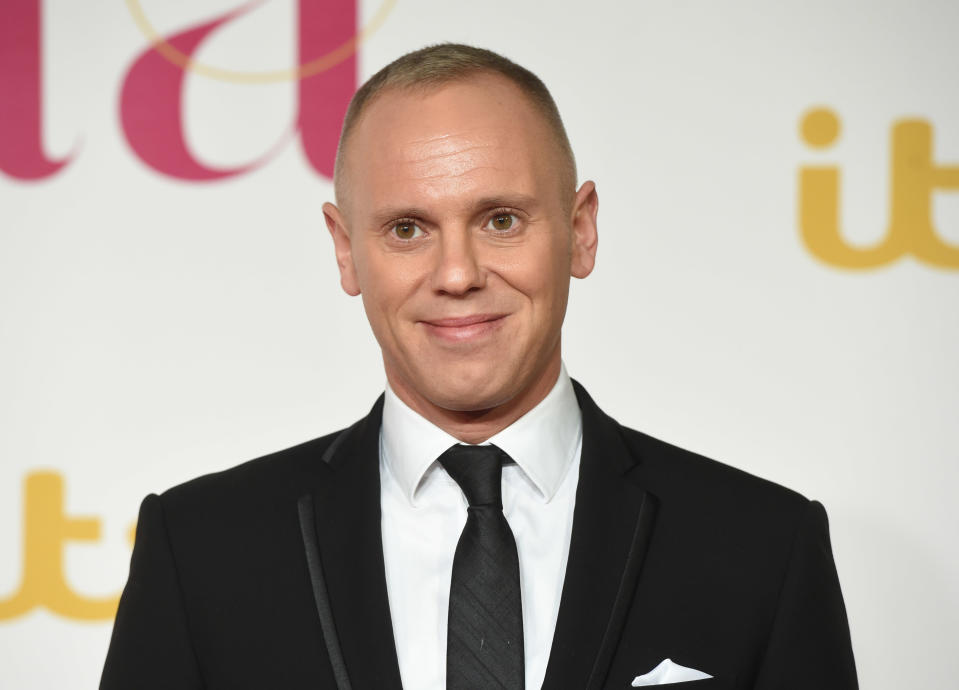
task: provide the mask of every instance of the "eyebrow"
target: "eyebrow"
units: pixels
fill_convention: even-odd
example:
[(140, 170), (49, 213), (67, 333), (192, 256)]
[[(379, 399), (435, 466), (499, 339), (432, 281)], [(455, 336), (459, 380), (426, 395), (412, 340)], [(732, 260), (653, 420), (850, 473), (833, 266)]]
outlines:
[(492, 196), (482, 198), (475, 203), (474, 210), (477, 212), (491, 208), (500, 207), (509, 207), (527, 210), (539, 207), (539, 203), (536, 197), (517, 193)]
[[(493, 208), (503, 207), (520, 209), (530, 213), (539, 208), (539, 202), (535, 197), (523, 194), (511, 194), (506, 194), (483, 197), (471, 203), (468, 215), (476, 215)], [(373, 223), (378, 227), (392, 220), (399, 218), (415, 218), (430, 221), (432, 214), (424, 208), (413, 206), (390, 206), (376, 211), (373, 215)]]

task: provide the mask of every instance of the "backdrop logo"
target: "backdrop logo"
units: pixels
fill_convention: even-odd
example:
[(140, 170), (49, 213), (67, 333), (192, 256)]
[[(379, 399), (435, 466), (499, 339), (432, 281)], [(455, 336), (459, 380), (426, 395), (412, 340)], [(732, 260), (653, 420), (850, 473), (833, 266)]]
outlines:
[[(920, 119), (903, 119), (894, 123), (891, 133), (889, 222), (884, 238), (875, 246), (862, 248), (851, 246), (844, 240), (839, 226), (840, 204), (840, 172), (837, 166), (806, 166), (799, 170), (799, 222), (802, 239), (810, 252), (826, 264), (849, 269), (870, 269), (889, 264), (908, 254), (927, 264), (941, 268), (959, 269), (959, 246), (950, 245), (942, 240), (932, 222), (931, 209), (934, 192), (959, 191), (959, 166), (949, 166), (935, 163), (933, 157), (933, 128), (928, 122)], [(837, 115), (828, 108), (810, 110), (802, 119), (800, 129), (803, 140), (813, 148), (828, 149), (839, 138), (841, 124)]]
[[(176, 179), (195, 181), (222, 179), (254, 170), (272, 159), (296, 132), (308, 164), (323, 177), (331, 178), (341, 122), (357, 84), (356, 48), (360, 42), (381, 24), (396, 0), (382, 0), (377, 13), (364, 29), (357, 28), (357, 0), (296, 0), (297, 16), (294, 37), (299, 55), (295, 68), (258, 72), (243, 72), (197, 62), (193, 57), (206, 39), (261, 4), (264, 0), (251, 1), (219, 16), (162, 37), (154, 28), (137, 0), (126, 0), (131, 16), (150, 41), (121, 78), (119, 105), (121, 130), (134, 154), (151, 169)], [(191, 72), (205, 77), (254, 84), (296, 79), (298, 103), (288, 129), (277, 134), (276, 144), (257, 159), (236, 167), (220, 168), (204, 164), (192, 154), (184, 133), (183, 112), (184, 79)], [(75, 152), (57, 159), (46, 152), (43, 145), (42, 0), (1, 0), (0, 5), (0, 135), (0, 171), (20, 180), (40, 180), (50, 177), (70, 163)]]
[[(365, 27), (325, 53), (317, 56), (292, 68), (260, 71), (240, 71), (202, 63), (194, 60), (191, 54), (180, 50), (158, 33), (143, 10), (140, 0), (126, 0), (127, 6), (135, 22), (157, 51), (174, 64), (184, 69), (215, 79), (240, 83), (268, 83), (303, 79), (325, 71), (352, 56), (362, 41), (379, 28), (395, 4), (396, 0), (383, 0), (374, 16)], [(228, 15), (234, 17), (262, 4), (265, 0), (253, 0)], [(314, 6), (320, 3), (316, 0), (309, 0)], [(301, 2), (301, 16), (303, 11)]]
[(23, 566), (20, 585), (13, 595), (0, 601), (0, 620), (15, 618), (41, 606), (66, 618), (91, 621), (112, 619), (116, 612), (118, 597), (95, 598), (85, 596), (74, 591), (66, 581), (63, 559), (65, 546), (71, 541), (97, 541), (100, 537), (100, 523), (98, 519), (69, 517), (64, 512), (64, 489), (62, 476), (54, 472), (34, 472), (27, 475), (25, 482), (24, 505)]

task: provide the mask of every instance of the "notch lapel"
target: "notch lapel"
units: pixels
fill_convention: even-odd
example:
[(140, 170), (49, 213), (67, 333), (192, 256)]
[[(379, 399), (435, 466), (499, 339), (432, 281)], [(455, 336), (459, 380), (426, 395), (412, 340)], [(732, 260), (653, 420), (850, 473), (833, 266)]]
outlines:
[(583, 446), (569, 554), (557, 624), (543, 686), (544, 690), (572, 688), (602, 689), (633, 599), (653, 529), (657, 499), (638, 484), (635, 475), (639, 462), (626, 446), (617, 423), (602, 412), (578, 383), (573, 381), (583, 418)]
[[(310, 534), (309, 525), (303, 528), (304, 542), (317, 606), (338, 688), (402, 689), (390, 614), (382, 546), (379, 466), (379, 438), (383, 400), (382, 395), (368, 416), (340, 434), (322, 457), (329, 470), (326, 480), (318, 490), (301, 498), (298, 506), (302, 522), (309, 518), (309, 509), (312, 502), (314, 534)], [(315, 540), (315, 550), (311, 548), (310, 540)]]

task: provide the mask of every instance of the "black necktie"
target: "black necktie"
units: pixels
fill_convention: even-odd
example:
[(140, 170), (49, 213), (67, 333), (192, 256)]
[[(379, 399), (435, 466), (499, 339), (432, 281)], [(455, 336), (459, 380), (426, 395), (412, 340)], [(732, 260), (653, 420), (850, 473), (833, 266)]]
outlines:
[(455, 550), (450, 595), (447, 646), (447, 690), (473, 690), (491, 688), (522, 690), (525, 683), (523, 629), (518, 557), (514, 538), (502, 510), (501, 485), (502, 464), (509, 457), (495, 445), (477, 446), (453, 445), (438, 460), (464, 492), (469, 504), (467, 520)]

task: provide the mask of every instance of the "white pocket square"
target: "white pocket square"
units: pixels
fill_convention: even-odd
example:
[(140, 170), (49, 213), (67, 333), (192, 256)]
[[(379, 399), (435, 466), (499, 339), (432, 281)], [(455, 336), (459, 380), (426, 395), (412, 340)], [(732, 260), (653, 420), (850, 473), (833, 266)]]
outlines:
[(697, 670), (679, 665), (666, 658), (651, 671), (635, 678), (632, 682), (631, 687), (640, 687), (653, 686), (712, 678), (712, 676)]

